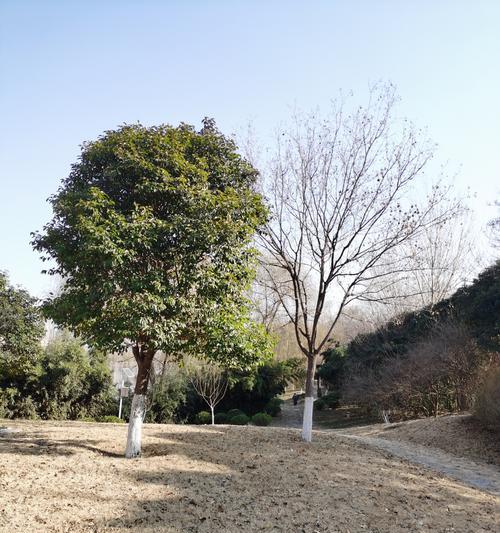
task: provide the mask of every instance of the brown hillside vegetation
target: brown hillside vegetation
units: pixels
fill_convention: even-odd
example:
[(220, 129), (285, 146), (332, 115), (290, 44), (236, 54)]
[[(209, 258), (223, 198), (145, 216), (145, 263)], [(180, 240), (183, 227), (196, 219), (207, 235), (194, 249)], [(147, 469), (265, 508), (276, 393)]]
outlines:
[(301, 443), (298, 431), (277, 428), (146, 425), (144, 435), (144, 457), (138, 460), (123, 459), (126, 426), (105, 424), (4, 421), (13, 430), (0, 435), (0, 531), (61, 532), (139, 531), (144, 532), (247, 532), (264, 531), (287, 532), (397, 532), (418, 531), (476, 533), (495, 530), (498, 519), (499, 499), (492, 495), (466, 486), (329, 432), (317, 433), (312, 446)]

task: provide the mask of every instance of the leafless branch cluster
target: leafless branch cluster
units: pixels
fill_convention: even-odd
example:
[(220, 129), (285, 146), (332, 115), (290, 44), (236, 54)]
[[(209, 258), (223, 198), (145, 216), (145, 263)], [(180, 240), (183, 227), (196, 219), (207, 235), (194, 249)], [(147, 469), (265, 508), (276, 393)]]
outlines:
[[(488, 226), (490, 233), (490, 238), (492, 246), (497, 249), (500, 249), (500, 215), (491, 220), (488, 224)], [(495, 206), (500, 210), (500, 200), (495, 201)]]
[[(441, 223), (424, 227), (419, 236), (410, 240), (392, 253), (400, 265), (404, 265), (400, 272), (381, 278), (382, 288), (379, 298), (365, 307), (365, 312), (371, 324), (379, 326), (398, 315), (425, 307), (431, 306), (448, 297), (460, 287), (473, 279), (481, 262), (471, 228), (471, 221), (467, 210), (456, 209), (454, 217)], [(441, 211), (448, 209), (448, 204), (436, 206)]]
[[(272, 288), (288, 318), (295, 326), (297, 343), (304, 354), (313, 359), (321, 352), (345, 306), (354, 300), (379, 301), (394, 281), (393, 275), (406, 271), (407, 266), (396, 253), (430, 228), (445, 223), (458, 209), (458, 203), (449, 201), (445, 209), (437, 209), (448, 196), (448, 190), (438, 184), (433, 186), (421, 201), (414, 200), (414, 188), (432, 156), (432, 146), (420, 139), (420, 134), (407, 122), (399, 123), (392, 118), (396, 98), (392, 87), (374, 90), (368, 106), (347, 115), (342, 105), (335, 105), (331, 115), (325, 119), (315, 115), (296, 116), (292, 127), (280, 135), (277, 151), (264, 184), (264, 189), (272, 209), (272, 217), (260, 241), (265, 252), (264, 263)], [(319, 336), (318, 328), (324, 310), (335, 308), (329, 327)]]

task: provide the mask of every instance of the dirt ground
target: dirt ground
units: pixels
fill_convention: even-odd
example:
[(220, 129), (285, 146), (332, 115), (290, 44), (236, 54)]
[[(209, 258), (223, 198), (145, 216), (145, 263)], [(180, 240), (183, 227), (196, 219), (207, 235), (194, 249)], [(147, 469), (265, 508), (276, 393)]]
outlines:
[(93, 532), (130, 530), (140, 532), (248, 532), (263, 531), (311, 533), (320, 532), (414, 532), (418, 531), (474, 533), (496, 530), (499, 518), (500, 500), (493, 495), (467, 486), (330, 432), (315, 433), (312, 446), (301, 443), (298, 430), (277, 428), (146, 425), (144, 433), (144, 456), (137, 460), (124, 460), (126, 426), (110, 424), (0, 421), (13, 431), (0, 433), (0, 531), (45, 532)]

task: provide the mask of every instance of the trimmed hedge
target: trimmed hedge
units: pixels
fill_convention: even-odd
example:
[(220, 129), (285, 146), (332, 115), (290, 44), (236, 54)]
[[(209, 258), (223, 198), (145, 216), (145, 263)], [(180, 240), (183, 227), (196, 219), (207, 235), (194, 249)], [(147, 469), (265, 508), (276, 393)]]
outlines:
[(260, 426), (268, 426), (270, 425), (272, 421), (272, 417), (270, 414), (266, 413), (256, 413), (252, 418), (251, 420), (253, 425)]
[(227, 413), (228, 420), (236, 416), (245, 414), (244, 412), (239, 409), (230, 409)]
[(98, 417), (97, 420), (98, 422), (109, 423), (125, 423), (125, 420), (124, 420), (113, 415), (108, 415), (106, 416)]
[(234, 425), (246, 425), (248, 424), (250, 420), (248, 416), (244, 414), (239, 414), (229, 419), (229, 424)]
[(226, 424), (228, 421), (228, 414), (227, 414), (223, 412), (219, 412), (221, 413), (216, 413), (214, 419), (215, 417), (215, 423), (218, 424)]
[(206, 411), (201, 411), (196, 415), (195, 422), (198, 424), (211, 424), (212, 418), (210, 413)]

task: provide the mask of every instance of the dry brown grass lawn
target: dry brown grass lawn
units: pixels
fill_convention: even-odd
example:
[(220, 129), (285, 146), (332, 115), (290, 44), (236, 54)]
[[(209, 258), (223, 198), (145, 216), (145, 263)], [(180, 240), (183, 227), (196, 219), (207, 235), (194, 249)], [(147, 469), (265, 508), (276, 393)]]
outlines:
[(144, 435), (144, 456), (138, 460), (123, 459), (126, 426), (108, 424), (29, 422), (3, 422), (15, 431), (0, 437), (0, 530), (30, 532), (68, 531), (72, 533), (92, 531), (237, 532), (275, 531), (284, 532), (410, 532), (418, 531), (476, 533), (495, 530), (498, 523), (499, 499), (492, 495), (476, 490), (330, 433), (316, 434), (313, 445), (305, 445), (300, 440), (298, 431), (275, 428), (146, 425)]

